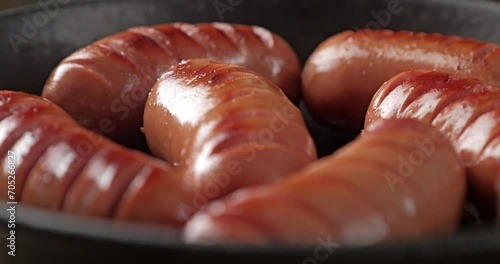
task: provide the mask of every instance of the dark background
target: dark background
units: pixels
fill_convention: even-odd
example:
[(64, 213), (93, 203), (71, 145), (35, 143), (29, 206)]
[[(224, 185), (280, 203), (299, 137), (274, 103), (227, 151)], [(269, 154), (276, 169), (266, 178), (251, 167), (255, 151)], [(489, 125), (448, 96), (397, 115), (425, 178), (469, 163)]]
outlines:
[[(6, 9), (18, 6), (29, 4), (36, 3), (40, 1), (48, 1), (46, 0), (0, 0), (0, 10)], [(500, 0), (485, 0), (488, 1), (493, 1), (500, 2)], [(483, 1), (481, 0), (468, 0), (471, 1)], [(74, 1), (83, 1), (81, 0), (71, 0)], [(169, 0), (165, 0), (167, 1)], [(290, 0), (292, 1), (294, 0)]]

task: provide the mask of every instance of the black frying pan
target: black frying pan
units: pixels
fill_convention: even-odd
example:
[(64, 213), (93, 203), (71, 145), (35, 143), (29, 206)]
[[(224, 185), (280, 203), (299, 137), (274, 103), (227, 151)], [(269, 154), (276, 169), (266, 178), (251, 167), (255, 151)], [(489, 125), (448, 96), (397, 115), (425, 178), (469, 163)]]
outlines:
[[(260, 25), (275, 31), (291, 42), (303, 62), (319, 42), (331, 35), (346, 29), (354, 29), (366, 27), (415, 30), (473, 37), (481, 40), (500, 43), (500, 4), (482, 1), (446, 0), (399, 0), (403, 9), (399, 14), (391, 14), (390, 19), (377, 17), (381, 10), (388, 10), (388, 3), (396, 0), (209, 0), (110, 0), (106, 1), (90, 0), (53, 0), (70, 4), (59, 5), (56, 15), (50, 15), (38, 5), (0, 13), (0, 89), (18, 90), (39, 94), (48, 75), (59, 61), (73, 51), (102, 37), (133, 26), (179, 21), (192, 22), (220, 21)], [(235, 263), (478, 263), (500, 263), (500, 229), (483, 227), (479, 228), (466, 228), (455, 236), (436, 240), (403, 241), (359, 249), (327, 249), (320, 246), (308, 248), (275, 247), (265, 248), (206, 246), (190, 246), (182, 244), (173, 230), (123, 224), (95, 219), (82, 218), (25, 207), (18, 205), (16, 215), (16, 257), (8, 257), (5, 235), (0, 240), (0, 263), (80, 263), (139, 260), (144, 263), (147, 259), (169, 263), (182, 262), (218, 263), (224, 261)], [(328, 153), (353, 136), (343, 136), (317, 124), (305, 114), (322, 154)], [(7, 227), (8, 215), (4, 203), (0, 212), (0, 233), (6, 234), (12, 230)], [(35, 15), (37, 20), (33, 32), (23, 31), (23, 26), (32, 22)]]

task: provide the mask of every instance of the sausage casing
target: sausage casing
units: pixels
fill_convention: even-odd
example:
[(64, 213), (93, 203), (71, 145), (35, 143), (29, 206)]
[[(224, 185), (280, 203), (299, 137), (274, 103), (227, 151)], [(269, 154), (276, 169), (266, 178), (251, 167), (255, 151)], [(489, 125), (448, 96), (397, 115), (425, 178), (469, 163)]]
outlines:
[[(497, 210), (500, 197), (500, 147), (499, 143), (500, 135), (500, 91), (499, 87), (488, 84), (476, 79), (454, 74), (421, 70), (414, 70), (399, 74), (385, 83), (375, 95), (367, 113), (366, 125), (381, 119), (398, 117), (402, 118), (415, 118), (432, 125), (448, 137), (462, 157), (467, 167), (472, 198), (481, 210), (485, 218), (492, 218)], [(498, 210), (496, 214), (500, 215)]]
[(500, 48), (496, 44), (461, 38), (457, 36), (447, 36), (435, 33), (431, 34), (419, 32), (380, 30), (361, 30), (356, 32), (348, 31), (335, 35), (321, 43), (308, 60), (304, 68), (302, 77), (303, 87), (302, 93), (306, 104), (314, 116), (323, 121), (357, 132), (362, 128), (367, 108), (374, 94), (383, 83), (398, 73), (409, 70), (416, 69), (436, 70), (451, 73), (457, 73), (489, 82), (500, 83)]
[(356, 140), (331, 155), (311, 164), (304, 169), (273, 185), (238, 191), (227, 198), (213, 203), (195, 215), (187, 224), (184, 231), (184, 239), (191, 243), (224, 243), (229, 242), (259, 244), (283, 243), (298, 244), (313, 244), (320, 240), (347, 246), (367, 245), (391, 239), (403, 239), (450, 234), (455, 231), (460, 221), (465, 195), (465, 172), (462, 162), (450, 143), (430, 126), (414, 120), (401, 120), (380, 121), (371, 126)]
[(144, 132), (151, 150), (156, 156), (186, 169), (186, 176), (195, 188), (206, 194), (208, 200), (223, 196), (241, 187), (272, 182), (302, 167), (316, 158), (316, 149), (298, 108), (287, 99), (283, 92), (263, 76), (240, 66), (208, 60), (187, 60), (173, 67), (161, 77), (152, 90), (146, 105), (144, 117)]
[(78, 121), (84, 127), (95, 130), (119, 143), (134, 147), (141, 147), (144, 137), (140, 131), (145, 103), (148, 94), (158, 78), (173, 65), (185, 59), (209, 58), (245, 66), (262, 74), (279, 86), (292, 101), (296, 102), (299, 96), (300, 74), (300, 66), (296, 54), (284, 39), (261, 27), (215, 23), (198, 24), (177, 23), (143, 27), (137, 27), (105, 38), (77, 51), (65, 59), (54, 69), (45, 86), (42, 95), (57, 104)]
[(140, 152), (127, 149), (89, 131), (81, 127), (59, 107), (43, 98), (18, 92), (0, 91), (0, 189), (5, 190), (0, 193), (0, 200), (18, 201), (22, 204), (87, 216), (112, 218), (124, 221), (157, 224), (174, 227), (182, 226), (191, 212), (184, 212), (180, 205), (192, 203), (194, 193), (188, 189), (182, 176), (182, 172), (162, 161), (148, 156)]

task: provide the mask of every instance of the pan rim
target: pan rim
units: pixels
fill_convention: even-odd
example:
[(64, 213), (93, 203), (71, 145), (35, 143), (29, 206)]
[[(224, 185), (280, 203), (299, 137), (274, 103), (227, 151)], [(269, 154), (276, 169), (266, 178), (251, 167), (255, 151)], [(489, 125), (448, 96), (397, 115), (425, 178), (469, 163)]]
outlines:
[[(178, 236), (179, 232), (163, 227), (118, 222), (114, 220), (72, 215), (56, 211), (51, 211), (19, 204), (16, 210), (16, 225), (40, 232), (48, 232), (52, 235), (95, 241), (100, 241), (132, 246), (142, 246), (146, 245), (149, 247), (202, 253), (241, 254), (278, 255), (286, 254), (288, 256), (310, 256), (317, 246), (272, 245), (263, 247), (247, 245), (229, 244), (205, 245), (184, 243)], [(455, 257), (455, 248), (469, 248), (468, 252), (461, 252), (461, 257), (478, 255), (485, 256), (492, 254), (500, 257), (500, 227), (492, 227), (484, 226), (479, 230), (463, 230), (449, 236), (441, 237), (433, 237), (393, 241), (363, 247), (351, 248), (337, 248), (331, 257), (357, 256), (361, 255), (363, 259), (370, 257), (377, 259), (400, 258), (389, 253), (405, 251), (405, 258), (411, 257), (421, 257), (438, 255), (442, 258), (444, 253)], [(0, 218), (0, 222), (7, 223), (8, 216), (3, 209)], [(482, 245), (478, 248), (474, 248), (478, 245)], [(55, 222), (59, 225), (51, 224)], [(103, 234), (102, 230), (107, 230)]]

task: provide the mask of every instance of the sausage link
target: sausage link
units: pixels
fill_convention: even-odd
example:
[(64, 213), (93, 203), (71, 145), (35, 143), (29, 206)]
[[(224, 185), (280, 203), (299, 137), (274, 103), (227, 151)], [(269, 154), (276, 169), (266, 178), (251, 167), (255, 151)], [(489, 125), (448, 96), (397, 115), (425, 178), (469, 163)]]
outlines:
[(196, 214), (185, 227), (183, 237), (188, 243), (220, 243), (231, 242), (257, 244), (283, 243), (296, 244), (311, 244), (323, 241), (348, 246), (362, 246), (392, 239), (408, 239), (427, 236), (447, 235), (455, 231), (460, 221), (466, 186), (464, 166), (452, 145), (429, 126), (414, 120), (400, 120), (382, 121), (368, 127), (360, 137), (330, 156), (323, 158), (277, 184), (242, 190), (212, 204)]
[(241, 65), (257, 71), (270, 79), (294, 102), (298, 102), (300, 81), (300, 66), (297, 56), (287, 42), (277, 35), (261, 27), (228, 24), (222, 23), (196, 24), (177, 23), (146, 27), (137, 27), (102, 39), (74, 53), (64, 60), (54, 69), (43, 90), (42, 96), (51, 100), (61, 107), (86, 128), (99, 131), (104, 135), (117, 142), (132, 147), (141, 148), (145, 137), (140, 131), (145, 103), (148, 94), (158, 78), (171, 66), (185, 59), (200, 58), (209, 58)]
[(280, 178), (316, 159), (316, 150), (300, 112), (272, 82), (257, 73), (236, 65), (201, 59), (185, 61), (171, 68), (169, 72), (162, 76), (152, 90), (146, 105), (144, 117), (144, 132), (151, 150), (156, 156), (187, 169), (186, 176), (193, 186), (205, 194), (206, 200), (215, 199), (242, 187), (270, 182)]
[[(113, 218), (125, 221), (160, 224), (178, 227), (183, 226), (187, 216), (180, 214), (181, 204), (192, 204), (193, 193), (187, 190), (181, 172), (160, 160), (155, 159), (139, 152), (126, 149), (81, 127), (60, 108), (48, 101), (39, 97), (18, 92), (0, 91), (0, 170), (0, 189), (8, 191), (7, 184), (12, 177), (15, 182), (15, 189), (10, 194), (6, 191), (0, 192), (0, 200), (19, 200), (23, 204), (87, 216)], [(140, 186), (153, 180), (160, 184), (153, 186)], [(151, 207), (150, 203), (159, 207)], [(157, 181), (158, 176), (163, 180)]]
[(325, 122), (358, 132), (362, 127), (368, 105), (379, 87), (388, 79), (401, 72), (414, 69), (436, 70), (451, 73), (459, 73), (466, 76), (477, 78), (483, 81), (500, 84), (500, 49), (497, 44), (476, 41), (472, 39), (464, 39), (457, 36), (447, 36), (435, 33), (431, 34), (418, 32), (379, 30), (363, 30), (355, 32), (348, 31), (335, 35), (320, 44), (307, 61), (302, 76), (303, 88), (302, 93), (307, 106), (315, 117)]
[[(500, 198), (500, 189), (496, 186), (500, 185), (500, 147), (499, 143), (500, 135), (500, 91), (499, 87), (488, 84), (476, 79), (454, 74), (422, 70), (414, 70), (397, 75), (385, 83), (376, 94), (368, 110), (366, 120), (367, 125), (380, 119), (391, 118), (415, 118), (432, 125), (449, 138), (462, 157), (467, 166), (472, 198), (481, 210), (485, 218), (493, 218)], [(500, 217), (500, 210), (495, 214)]]

